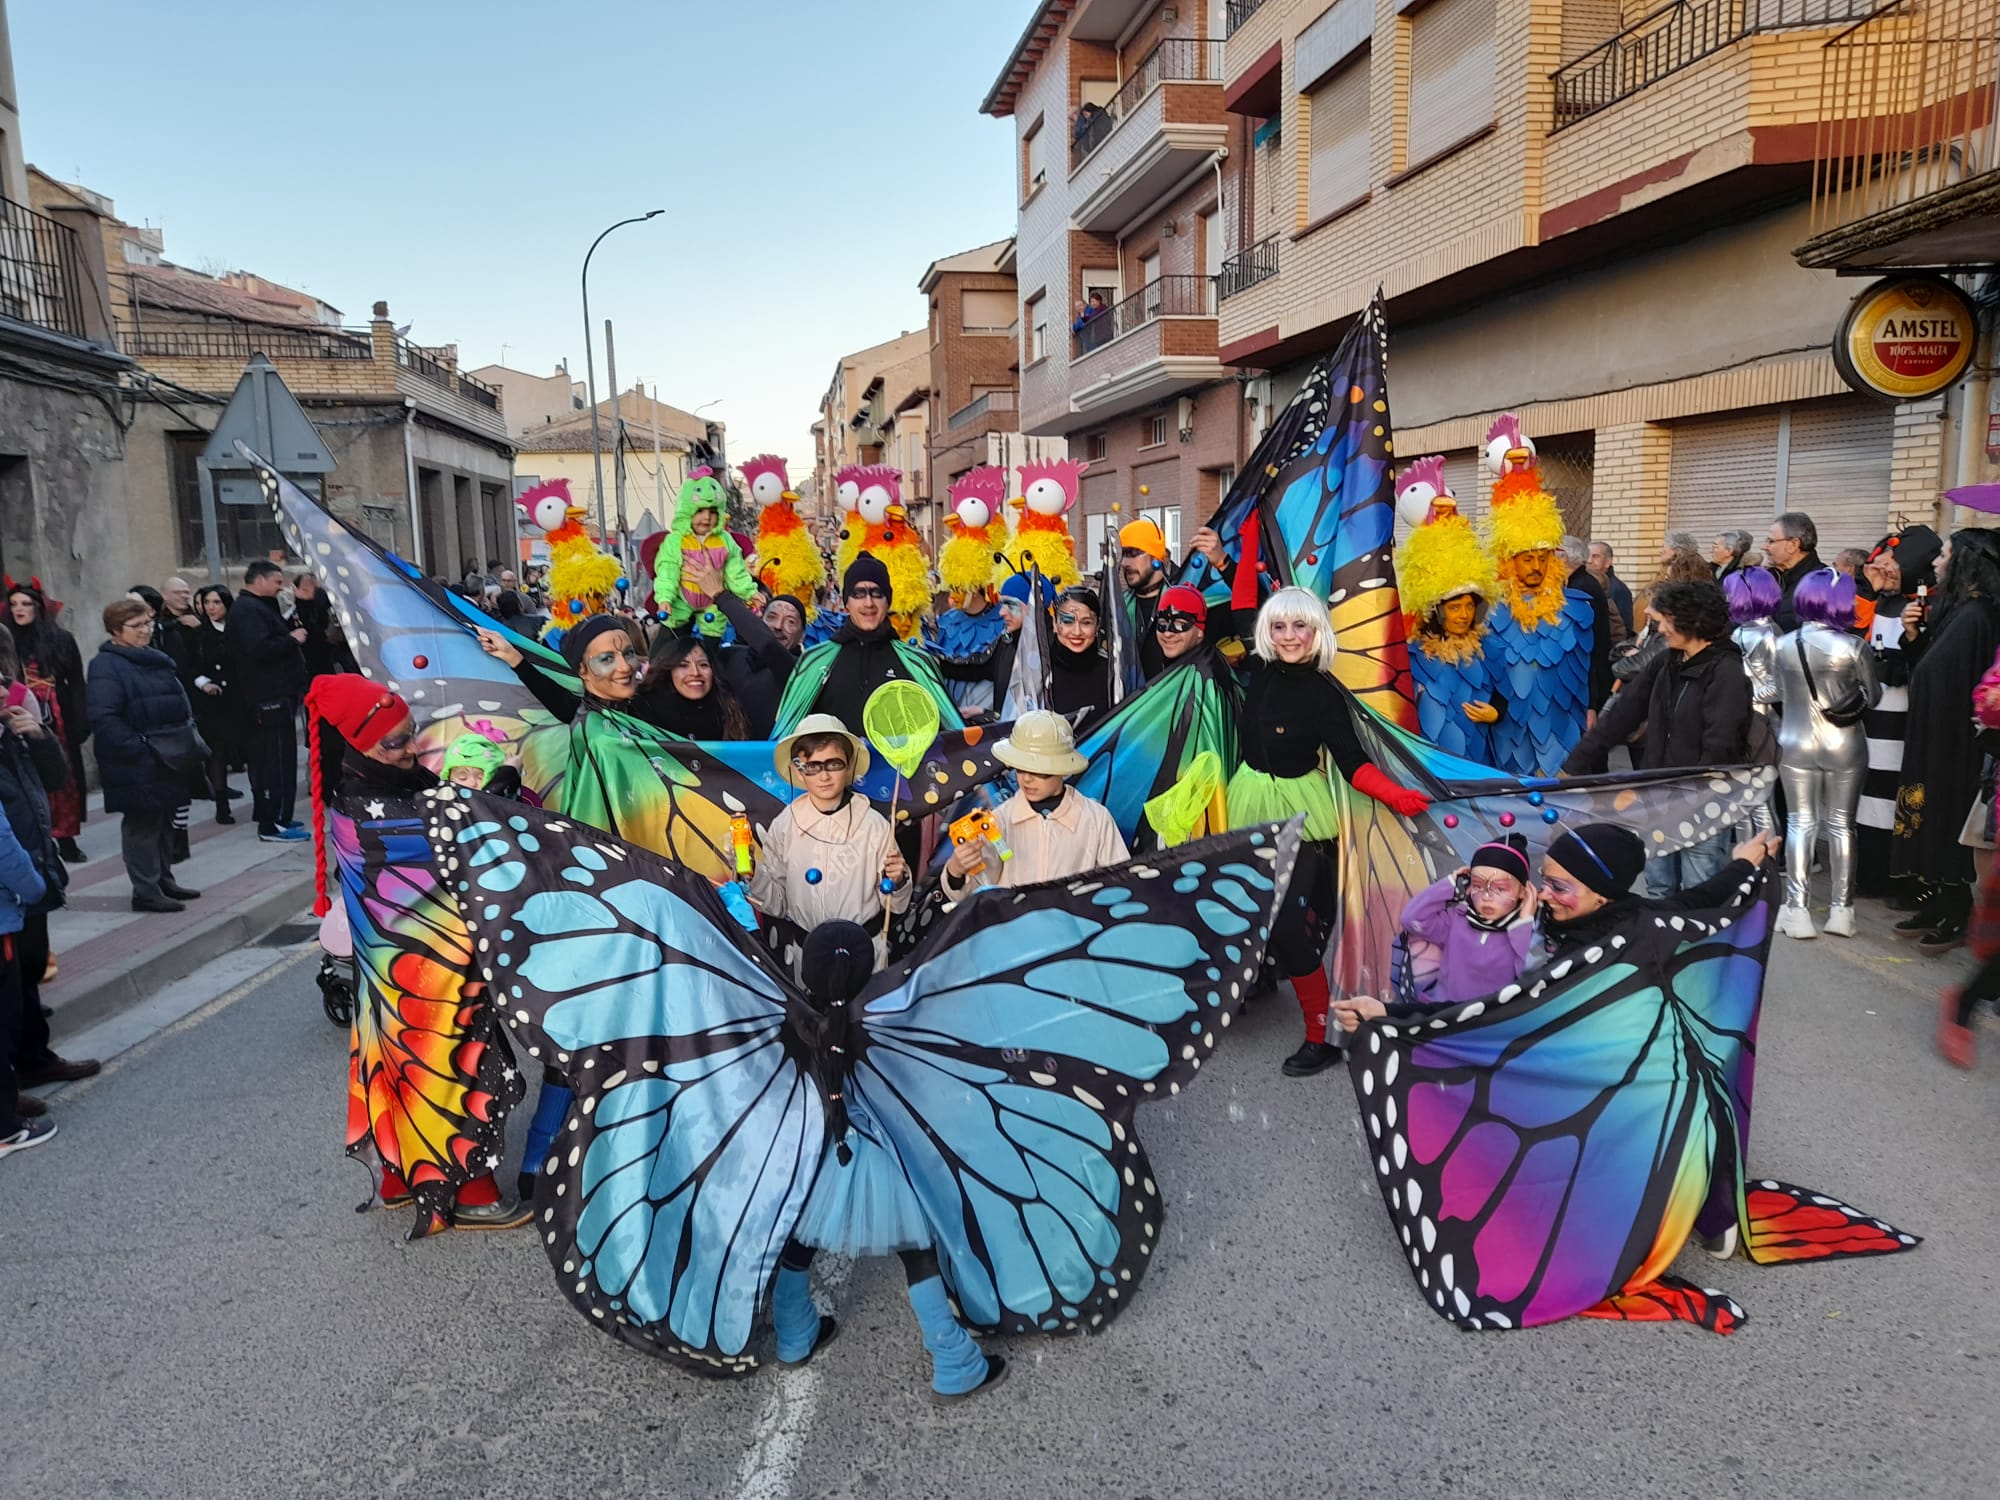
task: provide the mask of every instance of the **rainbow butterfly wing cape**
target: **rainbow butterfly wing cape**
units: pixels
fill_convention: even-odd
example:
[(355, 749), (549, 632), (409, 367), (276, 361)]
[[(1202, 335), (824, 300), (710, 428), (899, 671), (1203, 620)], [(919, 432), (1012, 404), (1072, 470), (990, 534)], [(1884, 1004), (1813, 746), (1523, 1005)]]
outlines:
[(1633, 1321), (1686, 1320), (1727, 1334), (1745, 1319), (1734, 1300), (1669, 1273), (1706, 1203), (1734, 1209), (1747, 1255), (1755, 1263), (1891, 1253), (1912, 1247), (1918, 1239), (1827, 1196), (1743, 1174), (1758, 1018), (1772, 928), (1772, 870), (1745, 880), (1730, 906), (1709, 912), (1662, 912), (1638, 905), (1589, 948), (1485, 999), (1366, 1022), (1352, 1041), (1350, 1068), (1376, 1180), (1421, 1297), (1441, 1316), (1467, 1329), (1527, 1327), (1579, 1314)]

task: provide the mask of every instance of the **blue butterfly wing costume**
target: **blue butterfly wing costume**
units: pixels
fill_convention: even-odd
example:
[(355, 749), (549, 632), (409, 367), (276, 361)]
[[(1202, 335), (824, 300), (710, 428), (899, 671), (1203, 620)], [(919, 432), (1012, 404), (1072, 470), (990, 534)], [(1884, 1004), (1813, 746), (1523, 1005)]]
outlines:
[(621, 1340), (708, 1376), (749, 1371), (777, 1261), (829, 1159), (828, 1105), (841, 1090), (920, 1205), (947, 1282), (969, 1324), (1012, 1332), (1093, 1330), (1115, 1316), (1145, 1272), (1164, 1206), (1130, 1119), (1140, 1100), (1177, 1091), (1199, 1068), (1261, 963), (1271, 915), (1296, 861), (1296, 828), (1248, 829), (1085, 878), (986, 894), (959, 905), (907, 961), (877, 975), (846, 1010), (844, 1060), (823, 1046), (827, 1022), (769, 957), (733, 926), (705, 880), (571, 821), (470, 793), (441, 790), (417, 800), (441, 878), (457, 895), (495, 1006), (524, 1055), (562, 1065), (576, 1085), (576, 1104), (544, 1169), (536, 1227), (570, 1301)]

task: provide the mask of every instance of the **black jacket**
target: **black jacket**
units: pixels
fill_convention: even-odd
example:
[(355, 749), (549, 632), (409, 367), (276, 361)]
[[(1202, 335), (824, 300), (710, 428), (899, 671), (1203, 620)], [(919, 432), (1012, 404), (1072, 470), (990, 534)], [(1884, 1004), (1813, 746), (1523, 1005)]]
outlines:
[(1585, 593), (1592, 603), (1593, 623), (1588, 705), (1593, 708), (1601, 707), (1611, 695), (1613, 681), (1610, 664), (1612, 639), (1611, 606), (1603, 585), (1581, 564), (1569, 576), (1566, 587)]
[(739, 702), (749, 726), (750, 739), (768, 739), (775, 724), (778, 707), (798, 656), (783, 646), (748, 605), (737, 596), (726, 591), (717, 598), (718, 607), (736, 631), (737, 642), (711, 651), (720, 657), (720, 672)]
[(1564, 775), (1603, 770), (1608, 751), (1645, 729), (1639, 770), (1737, 764), (1743, 760), (1751, 708), (1751, 690), (1740, 651), (1732, 641), (1723, 639), (1688, 659), (1669, 649), (1622, 689), (1576, 746), (1563, 767)]
[(187, 779), (169, 771), (144, 736), (192, 724), (191, 708), (171, 658), (154, 648), (135, 648), (107, 640), (89, 666), (86, 693), (105, 808), (111, 812), (172, 811), (189, 800)]
[(265, 704), (302, 698), (308, 681), (304, 655), (280, 611), (277, 598), (264, 598), (246, 591), (236, 597), (227, 616), (225, 630), (225, 662), (233, 680), (242, 691), (246, 705), (252, 711)]
[(1793, 605), (1793, 597), (1799, 584), (1808, 574), (1826, 567), (1815, 551), (1809, 551), (1789, 569), (1772, 569), (1781, 586), (1781, 600), (1773, 615), (1773, 621), (1780, 632), (1789, 632), (1796, 629), (1799, 623)]
[(1566, 924), (1544, 923), (1542, 936), (1546, 946), (1546, 962), (1552, 963), (1581, 953), (1591, 946), (1603, 946), (1612, 935), (1651, 912), (1712, 910), (1729, 905), (1741, 884), (1755, 873), (1756, 867), (1744, 860), (1733, 860), (1711, 879), (1668, 896), (1658, 898), (1627, 894), (1588, 915)]
[[(67, 883), (66, 869), (57, 850), (53, 834), (48, 794), (64, 786), (70, 773), (63, 747), (49, 726), (36, 736), (17, 735), (0, 722), (0, 806), (15, 837), (43, 877), (49, 891), (38, 910), (46, 911), (62, 904), (60, 892)], [(0, 695), (0, 708), (4, 708), (4, 695)]]

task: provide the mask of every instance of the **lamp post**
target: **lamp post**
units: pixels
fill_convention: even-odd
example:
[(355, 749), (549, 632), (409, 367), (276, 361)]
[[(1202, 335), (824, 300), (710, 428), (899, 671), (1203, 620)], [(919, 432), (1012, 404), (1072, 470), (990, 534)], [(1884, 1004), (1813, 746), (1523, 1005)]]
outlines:
[(584, 257), (580, 277), (586, 345), (587, 392), (591, 416), (591, 430), (595, 478), (597, 519), (599, 527), (600, 545), (608, 536), (604, 504), (604, 485), (600, 428), (594, 381), (594, 346), (588, 302), (587, 276), (591, 259), (596, 249), (612, 231), (627, 224), (643, 222), (662, 215), (665, 209), (657, 209), (644, 214), (615, 222), (597, 236)]

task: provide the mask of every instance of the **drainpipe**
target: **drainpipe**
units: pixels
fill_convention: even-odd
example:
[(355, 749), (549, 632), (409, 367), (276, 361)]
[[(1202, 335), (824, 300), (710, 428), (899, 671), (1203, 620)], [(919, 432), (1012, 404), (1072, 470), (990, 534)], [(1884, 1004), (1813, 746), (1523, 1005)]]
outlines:
[(414, 455), (413, 433), (416, 410), (414, 398), (405, 396), (405, 415), (403, 430), (403, 441), (406, 472), (406, 483), (412, 532), (412, 557), (415, 565), (421, 573), (425, 567), (419, 496)]

